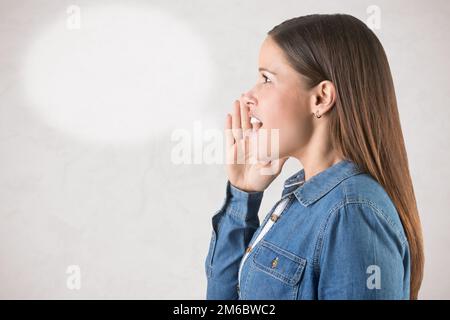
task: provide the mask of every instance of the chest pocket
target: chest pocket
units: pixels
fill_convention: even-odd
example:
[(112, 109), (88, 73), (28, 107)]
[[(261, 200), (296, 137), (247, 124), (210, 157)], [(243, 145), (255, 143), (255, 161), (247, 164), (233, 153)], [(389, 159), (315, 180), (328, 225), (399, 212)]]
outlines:
[(299, 282), (303, 274), (306, 263), (306, 259), (305, 259), (283, 249), (269, 242), (262, 240), (260, 245), (253, 256), (253, 262), (255, 267), (260, 270), (279, 280), (285, 284), (291, 286), (296, 286)]
[(301, 279), (305, 269), (307, 260), (262, 239), (253, 255), (250, 271), (244, 285), (242, 299), (260, 300), (258, 299), (271, 300), (296, 300), (301, 283)]
[(243, 282), (243, 286), (241, 292), (241, 298), (245, 300), (257, 300), (261, 299), (268, 300), (293, 300), (297, 299), (300, 287), (306, 264), (306, 259), (305, 259), (262, 239), (258, 246), (256, 247), (251, 260), (251, 266)]

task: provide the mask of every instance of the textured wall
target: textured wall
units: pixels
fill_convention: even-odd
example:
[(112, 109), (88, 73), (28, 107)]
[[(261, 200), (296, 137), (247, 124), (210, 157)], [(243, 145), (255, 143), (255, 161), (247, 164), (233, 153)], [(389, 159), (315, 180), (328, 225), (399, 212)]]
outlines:
[[(450, 5), (448, 1), (280, 1), (108, 1), (109, 5), (91, 1), (49, 1), (0, 0), (0, 298), (162, 298), (203, 299), (205, 294), (204, 264), (211, 232), (211, 216), (221, 205), (224, 197), (226, 177), (223, 165), (206, 163), (201, 157), (198, 164), (175, 164), (172, 157), (174, 131), (182, 129), (195, 141), (209, 130), (222, 130), (225, 115), (234, 99), (256, 82), (259, 47), (267, 31), (285, 19), (310, 13), (349, 13), (366, 22), (372, 14), (365, 10), (375, 4), (380, 10), (380, 28), (375, 30), (386, 50), (392, 70), (415, 189), (424, 227), (426, 266), (421, 298), (450, 298), (449, 256), (450, 152), (448, 148), (450, 109), (448, 105), (450, 72), (448, 36)], [(280, 195), (283, 180), (301, 168), (299, 162), (289, 160), (281, 175), (266, 191), (259, 215), (262, 219)]]

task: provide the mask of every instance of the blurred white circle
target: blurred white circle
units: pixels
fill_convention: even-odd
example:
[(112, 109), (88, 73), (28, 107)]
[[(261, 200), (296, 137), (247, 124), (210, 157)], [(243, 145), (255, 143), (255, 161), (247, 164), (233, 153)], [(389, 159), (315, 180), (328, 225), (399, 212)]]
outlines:
[[(84, 6), (79, 9), (79, 21), (70, 16), (78, 12), (70, 12), (44, 29), (32, 44), (23, 65), (23, 79), (29, 103), (49, 125), (64, 131), (77, 138), (93, 142), (136, 143), (174, 129), (190, 127), (192, 122), (201, 118), (200, 112), (212, 85), (213, 66), (206, 43), (186, 24), (159, 9), (146, 6), (138, 7), (128, 7), (124, 5)], [(79, 23), (79, 29), (70, 27), (74, 21)]]

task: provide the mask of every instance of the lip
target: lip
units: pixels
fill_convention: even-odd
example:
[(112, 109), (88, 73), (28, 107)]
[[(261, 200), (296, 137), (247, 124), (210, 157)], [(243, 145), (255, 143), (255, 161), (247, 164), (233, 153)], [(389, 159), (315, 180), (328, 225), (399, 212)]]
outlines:
[(249, 115), (251, 119), (251, 121), (252, 123), (252, 119), (254, 121), (252, 118), (253, 118), (262, 123), (262, 122), (261, 118), (254, 113), (255, 112), (250, 112)]

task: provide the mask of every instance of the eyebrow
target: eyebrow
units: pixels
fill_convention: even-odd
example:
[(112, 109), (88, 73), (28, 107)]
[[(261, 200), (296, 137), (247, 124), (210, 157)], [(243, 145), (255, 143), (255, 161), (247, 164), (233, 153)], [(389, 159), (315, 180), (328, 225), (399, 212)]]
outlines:
[(274, 74), (272, 75), (276, 75), (276, 73), (265, 68), (261, 68), (257, 69), (260, 71), (264, 71)]

